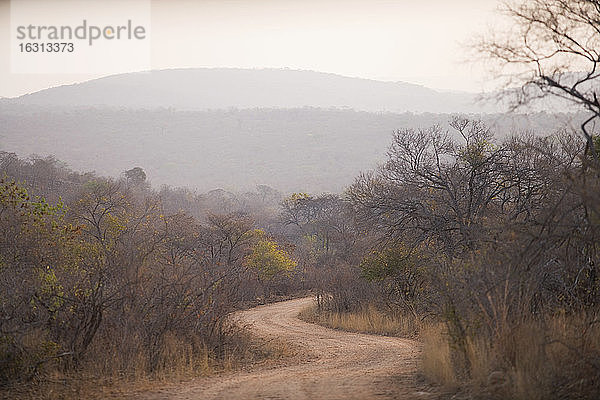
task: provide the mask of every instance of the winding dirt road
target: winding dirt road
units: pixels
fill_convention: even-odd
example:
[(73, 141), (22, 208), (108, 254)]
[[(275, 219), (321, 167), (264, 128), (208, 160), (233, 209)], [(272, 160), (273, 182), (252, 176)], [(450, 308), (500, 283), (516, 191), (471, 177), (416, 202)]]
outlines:
[(199, 380), (180, 387), (173, 387), (142, 396), (147, 400), (170, 399), (178, 400), (207, 399), (405, 399), (430, 398), (430, 394), (419, 391), (416, 381), (416, 376), (419, 348), (417, 343), (406, 339), (342, 332), (303, 322), (297, 318), (298, 313), (313, 302), (312, 298), (302, 298), (258, 307), (238, 313), (235, 317), (243, 324), (251, 325), (253, 332), (262, 337), (282, 340), (299, 349), (302, 356), (284, 366), (259, 369), (248, 372), (237, 372)]

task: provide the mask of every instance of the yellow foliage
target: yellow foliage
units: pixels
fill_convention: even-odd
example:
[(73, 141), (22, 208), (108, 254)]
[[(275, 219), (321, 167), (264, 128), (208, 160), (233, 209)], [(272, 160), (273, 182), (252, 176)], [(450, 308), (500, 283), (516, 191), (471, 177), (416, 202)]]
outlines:
[(274, 241), (266, 239), (261, 239), (256, 244), (253, 249), (251, 254), (246, 259), (246, 265), (250, 268), (256, 270), (261, 280), (270, 280), (280, 274), (288, 274), (294, 270), (297, 265), (289, 256), (285, 251), (279, 248), (278, 244)]

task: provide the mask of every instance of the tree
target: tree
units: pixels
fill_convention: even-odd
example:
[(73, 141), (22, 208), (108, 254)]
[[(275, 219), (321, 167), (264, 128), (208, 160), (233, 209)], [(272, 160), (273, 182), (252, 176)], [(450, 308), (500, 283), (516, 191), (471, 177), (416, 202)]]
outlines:
[(282, 275), (287, 275), (293, 271), (297, 263), (290, 258), (286, 251), (282, 250), (275, 241), (264, 237), (264, 232), (257, 234), (262, 237), (254, 246), (251, 253), (246, 258), (246, 265), (257, 273), (260, 281), (271, 281), (276, 277)]
[(374, 250), (361, 261), (360, 266), (363, 277), (370, 281), (379, 283), (383, 292), (387, 305), (398, 305), (404, 310), (411, 312), (415, 318), (424, 313), (427, 305), (428, 297), (431, 297), (431, 288), (427, 286), (427, 280), (425, 275), (426, 267), (416, 251), (398, 245), (386, 248), (380, 251)]
[(316, 251), (329, 255), (337, 252), (342, 255), (348, 252), (354, 238), (352, 234), (352, 219), (348, 214), (348, 209), (343, 199), (337, 195), (325, 194), (314, 196), (303, 193), (295, 193), (282, 201), (282, 210), (280, 218), (285, 225), (296, 227), (301, 232), (301, 237), (313, 243)]
[(137, 186), (143, 184), (146, 180), (147, 177), (145, 172), (144, 171), (141, 167), (135, 167), (131, 169), (123, 172), (128, 184), (132, 186)]
[[(600, 158), (597, 133), (594, 133), (594, 122), (600, 119), (600, 102), (598, 98), (600, 71), (600, 0), (521, 0), (505, 4), (505, 11), (513, 23), (508, 32), (499, 32), (480, 42), (478, 48), (486, 56), (508, 68), (519, 84), (517, 101), (522, 103), (548, 95), (566, 100), (577, 105), (590, 113), (581, 126), (585, 141), (585, 154), (576, 156), (581, 160), (579, 169), (569, 171), (569, 187), (575, 191), (583, 203), (584, 216), (579, 224), (582, 228), (582, 239), (588, 243), (584, 252), (588, 260), (596, 259), (598, 253), (595, 239), (600, 231)], [(580, 270), (596, 271), (594, 267), (583, 265)]]
[(26, 189), (13, 181), (2, 179), (0, 185), (0, 385), (15, 379), (26, 379), (31, 377), (45, 364), (56, 359), (72, 354), (56, 334), (68, 309), (64, 298), (68, 289), (65, 276), (71, 274), (72, 268), (71, 260), (68, 256), (77, 236), (77, 229), (64, 223), (64, 210), (62, 204), (50, 205), (42, 199), (30, 197)]
[(579, 105), (592, 113), (581, 126), (587, 141), (587, 150), (593, 154), (594, 158), (598, 163), (598, 155), (593, 145), (592, 133), (589, 129), (590, 123), (600, 117), (600, 103), (598, 99), (598, 81), (600, 71), (600, 0), (521, 0), (514, 3), (505, 3), (505, 11), (514, 23), (508, 32), (497, 32), (479, 43), (478, 50), (495, 61), (499, 61), (505, 67), (513, 68), (510, 73), (516, 79), (520, 87), (517, 98), (520, 103), (548, 95), (557, 96)]
[(387, 239), (404, 239), (417, 244), (425, 240), (435, 240), (449, 252), (461, 252), (472, 249), (483, 233), (483, 220), (495, 212), (520, 214), (518, 208), (509, 208), (499, 200), (510, 191), (518, 177), (512, 174), (510, 162), (512, 156), (506, 146), (494, 144), (489, 129), (479, 121), (473, 121), (457, 117), (450, 124), (462, 137), (462, 143), (452, 139), (447, 131), (437, 125), (426, 129), (404, 129), (396, 132), (388, 153), (388, 160), (377, 172), (360, 176), (348, 190), (348, 196), (358, 216), (365, 224), (377, 230)]

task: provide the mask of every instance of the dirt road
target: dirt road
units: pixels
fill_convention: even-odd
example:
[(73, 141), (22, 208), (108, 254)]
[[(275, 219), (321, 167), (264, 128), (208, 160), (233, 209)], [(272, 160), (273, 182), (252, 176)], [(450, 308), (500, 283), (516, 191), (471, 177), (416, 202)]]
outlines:
[(190, 399), (403, 399), (430, 398), (429, 394), (419, 391), (415, 381), (419, 352), (417, 343), (407, 339), (342, 332), (303, 322), (297, 318), (298, 313), (313, 302), (311, 298), (303, 298), (254, 308), (235, 315), (242, 323), (250, 324), (257, 335), (283, 340), (300, 349), (303, 356), (287, 365), (252, 371), (232, 373), (202, 380), (179, 387), (172, 387), (143, 397), (148, 400), (169, 399), (179, 400)]

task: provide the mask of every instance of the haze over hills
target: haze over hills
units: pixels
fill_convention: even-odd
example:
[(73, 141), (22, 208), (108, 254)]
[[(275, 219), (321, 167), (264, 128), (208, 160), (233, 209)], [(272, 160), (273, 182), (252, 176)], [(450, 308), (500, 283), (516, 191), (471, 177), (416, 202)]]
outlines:
[(106, 106), (120, 108), (173, 108), (179, 110), (197, 110), (239, 108), (294, 108), (306, 106), (328, 108), (332, 107), (349, 108), (362, 111), (419, 112), (444, 113), (460, 112), (464, 113), (497, 112), (499, 108), (494, 105), (477, 103), (475, 94), (464, 92), (441, 92), (418, 85), (400, 82), (388, 82), (348, 77), (327, 73), (285, 69), (260, 69), (200, 68), (196, 69), (176, 69), (114, 75), (77, 84), (56, 87), (4, 101), (12, 104), (75, 107), (91, 107)]
[[(259, 184), (266, 184), (284, 192), (339, 192), (352, 182), (359, 172), (371, 169), (384, 159), (394, 129), (409, 127), (426, 127), (436, 123), (446, 126), (452, 115), (446, 114), (376, 113), (317, 108), (180, 111), (166, 109), (136, 110), (97, 108), (62, 109), (19, 105), (0, 105), (0, 150), (14, 152), (22, 156), (37, 154), (41, 156), (52, 155), (79, 171), (94, 170), (103, 175), (117, 176), (125, 170), (138, 166), (143, 168), (154, 185), (186, 186), (204, 191), (219, 188), (230, 190), (248, 190)], [(534, 129), (540, 132), (550, 132), (567, 117), (538, 114), (531, 116), (488, 115), (486, 120), (502, 134), (524, 129)]]
[(16, 153), (21, 156), (37, 154), (43, 157), (51, 155), (80, 171), (94, 170), (102, 175), (117, 176), (125, 170), (137, 166), (145, 169), (152, 183), (192, 187), (203, 191), (219, 188), (234, 190), (252, 189), (255, 185), (266, 184), (283, 191), (341, 192), (360, 172), (374, 168), (384, 157), (394, 129), (427, 127), (433, 124), (447, 125), (453, 113), (474, 113), (472, 118), (483, 118), (502, 135), (521, 130), (551, 131), (576, 115), (533, 114), (529, 117), (516, 114), (480, 114), (483, 107), (474, 103), (475, 95), (467, 93), (441, 93), (418, 85), (368, 80), (316, 72), (275, 69), (252, 70), (236, 69), (181, 69), (117, 75), (72, 85), (52, 88), (16, 98), (0, 100), (0, 150)]

